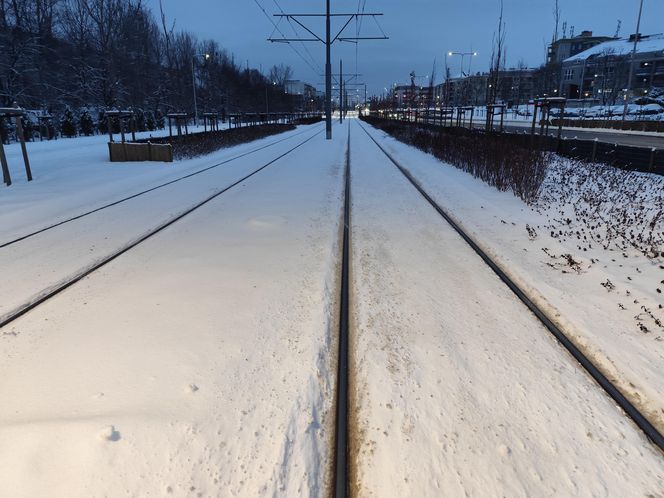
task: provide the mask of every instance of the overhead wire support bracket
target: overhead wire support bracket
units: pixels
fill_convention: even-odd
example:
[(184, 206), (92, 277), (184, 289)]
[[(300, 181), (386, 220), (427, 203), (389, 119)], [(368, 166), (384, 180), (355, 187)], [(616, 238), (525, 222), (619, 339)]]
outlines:
[[(331, 103), (332, 97), (332, 81), (333, 77), (331, 67), (331, 45), (337, 41), (357, 44), (361, 41), (368, 40), (385, 40), (389, 39), (376, 18), (384, 15), (380, 13), (365, 13), (363, 7), (361, 12), (353, 13), (330, 13), (330, 0), (326, 0), (326, 13), (322, 14), (309, 13), (311, 14), (288, 14), (283, 11), (276, 0), (275, 3), (281, 12), (272, 16), (281, 19), (287, 19), (297, 38), (287, 38), (276, 23), (269, 17), (259, 0), (253, 0), (270, 21), (275, 29), (267, 40), (273, 43), (285, 43), (295, 50), (291, 43), (300, 42), (304, 47), (304, 42), (319, 42), (326, 46), (326, 61), (325, 65), (326, 87), (325, 107), (326, 121), (326, 137), (329, 141), (332, 137), (332, 107)], [(371, 17), (383, 36), (360, 37), (358, 30), (355, 37), (343, 36), (344, 31), (354, 19), (360, 21), (365, 17)], [(326, 35), (324, 40), (297, 18), (326, 18)], [(333, 38), (331, 35), (331, 18), (347, 18), (343, 26)], [(294, 22), (307, 32), (313, 38), (299, 38), (291, 22)], [(279, 33), (282, 37), (273, 37), (275, 32)], [(357, 78), (357, 73), (353, 79)], [(341, 81), (340, 85), (345, 82)]]

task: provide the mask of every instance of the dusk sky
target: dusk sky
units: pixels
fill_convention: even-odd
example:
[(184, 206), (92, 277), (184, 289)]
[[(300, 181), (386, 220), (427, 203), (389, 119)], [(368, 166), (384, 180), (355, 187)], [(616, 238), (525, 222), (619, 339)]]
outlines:
[[(360, 79), (368, 84), (370, 93), (378, 93), (395, 82), (408, 82), (411, 70), (423, 76), (431, 73), (433, 62), (437, 60), (437, 81), (443, 80), (446, 52), (451, 51), (478, 52), (472, 63), (472, 70), (486, 70), (489, 64), (493, 34), (496, 28), (499, 5), (499, 0), (366, 0), (365, 12), (382, 12), (386, 14), (378, 19), (389, 40), (362, 42), (358, 48), (357, 71), (363, 75)], [(213, 38), (235, 55), (237, 60), (264, 71), (272, 64), (282, 62), (292, 66), (296, 77), (321, 87), (323, 79), (286, 44), (266, 42), (274, 28), (255, 2), (262, 5), (269, 14), (279, 13), (279, 6), (288, 13), (311, 13), (324, 11), (325, 1), (319, 0), (162, 0), (168, 20), (176, 22), (176, 27), (194, 32), (201, 38)], [(505, 19), (507, 26), (507, 57), (509, 66), (516, 66), (521, 59), (529, 66), (538, 66), (544, 61), (547, 44), (551, 39), (554, 28), (553, 11), (554, 0), (505, 0)], [(561, 31), (563, 21), (578, 34), (583, 30), (592, 30), (594, 34), (615, 35), (618, 20), (622, 20), (621, 37), (635, 32), (639, 0), (560, 0), (561, 16)], [(647, 34), (664, 32), (664, 2), (660, 0), (645, 0), (641, 32)], [(333, 70), (338, 71), (340, 56), (349, 72), (355, 72), (356, 47), (348, 43), (338, 43), (333, 46)], [(358, 8), (358, 0), (332, 0), (333, 12), (355, 12)], [(324, 68), (324, 45), (316, 43), (306, 43), (307, 48), (320, 68)], [(371, 18), (364, 20), (361, 36), (372, 36), (381, 34)], [(322, 37), (324, 33), (324, 19), (311, 18), (305, 23)], [(453, 74), (460, 72), (461, 57), (454, 57), (447, 60)], [(292, 29), (284, 20), (279, 27), (286, 36), (293, 36)], [(159, 0), (146, 0), (156, 14), (159, 10)], [(302, 44), (294, 44), (296, 49), (307, 58), (306, 51)], [(355, 26), (353, 22), (346, 30), (351, 36), (355, 34)], [(298, 27), (300, 35), (307, 34)]]

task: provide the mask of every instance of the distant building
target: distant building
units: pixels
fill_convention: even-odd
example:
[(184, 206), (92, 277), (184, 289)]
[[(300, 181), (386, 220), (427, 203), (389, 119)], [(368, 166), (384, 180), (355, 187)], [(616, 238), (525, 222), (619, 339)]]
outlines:
[(432, 101), (432, 88), (427, 86), (409, 85), (397, 85), (392, 88), (391, 97), (393, 107), (400, 108), (423, 108), (428, 106)]
[(612, 39), (565, 59), (562, 65), (560, 88), (560, 94), (570, 99), (593, 99), (605, 104), (615, 104), (624, 94), (624, 89), (630, 88), (635, 90), (636, 95), (645, 95), (654, 87), (664, 87), (664, 34), (638, 35), (633, 78), (632, 82), (628, 82), (632, 51), (636, 35), (632, 35), (628, 38)]
[[(486, 105), (489, 86), (489, 73), (478, 73), (470, 76), (450, 78), (445, 82), (437, 86), (435, 90), (435, 100), (442, 105), (453, 106), (471, 105), (480, 106)], [(512, 106), (526, 103), (534, 97), (536, 70), (527, 68), (512, 68), (499, 71), (498, 76), (498, 83), (497, 100)]]
[(573, 37), (560, 39), (554, 42), (548, 47), (547, 60), (547, 64), (560, 64), (565, 60), (573, 56), (589, 49), (601, 43), (615, 39), (607, 36), (593, 36), (593, 31), (582, 31), (580, 35)]
[(316, 88), (309, 84), (299, 80), (286, 80), (284, 84), (284, 92), (289, 95), (295, 96), (297, 106), (300, 111), (310, 111), (316, 109), (316, 99), (317, 95)]

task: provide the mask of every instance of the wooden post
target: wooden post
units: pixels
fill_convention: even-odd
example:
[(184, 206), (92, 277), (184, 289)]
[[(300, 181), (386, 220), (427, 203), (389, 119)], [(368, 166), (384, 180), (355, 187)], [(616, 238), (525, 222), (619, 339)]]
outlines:
[(537, 114), (537, 108), (538, 110), (537, 102), (534, 101), (533, 112), (533, 116), (531, 130), (531, 137), (534, 137), (535, 131), (536, 122)]
[(136, 140), (136, 135), (135, 137), (136, 129), (136, 122), (135, 117), (132, 113), (131, 119), (132, 133), (132, 142), (135, 142)]
[(113, 143), (114, 139), (113, 141), (112, 122), (112, 120), (110, 116), (107, 116), (107, 125), (109, 136), (109, 142), (112, 143)]
[(653, 171), (654, 164), (656, 151), (657, 150), (656, 147), (651, 147), (651, 152), (650, 156), (649, 163), (648, 171), (651, 172)]
[(598, 142), (598, 138), (595, 138), (593, 142), (592, 154), (591, 158), (591, 162), (595, 162), (596, 156), (597, 146)]
[(123, 119), (119, 116), (118, 115), (118, 120), (121, 136), (121, 142), (124, 143), (125, 141), (125, 123)]
[(184, 118), (185, 135), (186, 133), (186, 135), (190, 134), (188, 132), (188, 119), (186, 118)]
[(3, 180), (6, 186), (10, 186), (12, 182), (10, 174), (2, 140), (0, 140), (0, 162), (2, 167), (3, 175)]
[(560, 113), (558, 131), (558, 141), (560, 142), (562, 134), (563, 123), (564, 117), (565, 104), (564, 101), (560, 109)]
[(469, 124), (469, 128), (472, 132), (473, 126), (474, 108), (474, 105), (471, 109), (470, 120)]
[(500, 128), (500, 133), (503, 133), (504, 129), (504, 121), (505, 107), (501, 107), (501, 111)]
[(16, 118), (17, 134), (18, 132), (25, 168), (28, 181), (32, 181), (33, 177), (32, 176), (27, 150), (25, 142), (24, 132), (22, 124), (22, 116), (19, 114)]

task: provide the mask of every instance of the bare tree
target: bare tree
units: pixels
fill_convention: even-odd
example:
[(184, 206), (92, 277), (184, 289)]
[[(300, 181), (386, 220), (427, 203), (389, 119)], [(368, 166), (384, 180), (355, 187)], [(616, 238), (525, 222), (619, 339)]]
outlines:
[(280, 65), (275, 65), (270, 69), (268, 78), (272, 83), (277, 85), (283, 87), (288, 80), (292, 79), (293, 75), (293, 71), (291, 67), (283, 64), (278, 64)]
[(506, 25), (504, 21), (504, 0), (499, 0), (499, 14), (497, 31), (494, 33), (492, 53), (490, 63), (490, 68), (487, 86), (487, 104), (495, 104), (500, 91), (500, 72), (503, 68), (506, 57)]

